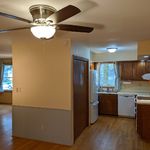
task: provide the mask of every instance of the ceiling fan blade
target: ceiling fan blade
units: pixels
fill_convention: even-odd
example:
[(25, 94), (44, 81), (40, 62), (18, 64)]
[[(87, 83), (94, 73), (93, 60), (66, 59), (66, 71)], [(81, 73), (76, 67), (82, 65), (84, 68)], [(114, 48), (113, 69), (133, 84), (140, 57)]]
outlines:
[(59, 24), (58, 23), (57, 28), (60, 30), (68, 31), (77, 32), (83, 32), (88, 33), (92, 32), (94, 28), (90, 27), (81, 26), (75, 25)]
[(87, 22), (77, 21), (67, 21), (67, 24), (73, 24), (81, 26), (86, 26), (89, 27), (87, 26), (92, 27), (95, 29), (101, 30), (105, 28), (106, 27), (102, 24), (99, 24)]
[(69, 5), (65, 7), (51, 15), (46, 19), (48, 20), (52, 20), (54, 24), (61, 22), (77, 14), (81, 12), (82, 11), (78, 8), (72, 5)]
[(13, 31), (17, 30), (30, 29), (30, 27), (21, 27), (23, 28), (19, 28), (7, 29), (0, 29), (0, 33), (3, 33)]
[(9, 18), (14, 19), (25, 22), (29, 23), (33, 22), (32, 21), (19, 17), (12, 15), (1, 12), (0, 11), (0, 16), (6, 17)]

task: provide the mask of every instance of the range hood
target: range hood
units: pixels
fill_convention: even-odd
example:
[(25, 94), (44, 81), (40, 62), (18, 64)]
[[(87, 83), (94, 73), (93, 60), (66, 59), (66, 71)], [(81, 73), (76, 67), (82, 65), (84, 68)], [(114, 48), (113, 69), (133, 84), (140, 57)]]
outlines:
[(145, 80), (150, 80), (150, 73), (147, 73), (143, 75), (142, 74), (142, 78)]

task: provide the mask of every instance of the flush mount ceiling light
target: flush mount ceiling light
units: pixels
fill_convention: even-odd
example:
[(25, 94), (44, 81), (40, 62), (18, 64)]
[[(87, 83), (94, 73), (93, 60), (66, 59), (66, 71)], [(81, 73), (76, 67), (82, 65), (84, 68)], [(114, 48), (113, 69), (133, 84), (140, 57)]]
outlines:
[(109, 53), (113, 53), (117, 51), (117, 48), (107, 48), (107, 49)]

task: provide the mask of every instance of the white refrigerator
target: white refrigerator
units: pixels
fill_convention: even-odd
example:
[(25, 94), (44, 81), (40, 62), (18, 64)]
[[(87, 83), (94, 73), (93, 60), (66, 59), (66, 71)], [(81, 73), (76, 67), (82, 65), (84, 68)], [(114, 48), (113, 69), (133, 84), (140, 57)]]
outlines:
[(97, 75), (97, 71), (95, 70), (91, 70), (90, 73), (90, 122), (91, 124), (95, 123), (98, 118), (98, 102), (99, 104), (98, 97), (98, 87), (96, 81)]

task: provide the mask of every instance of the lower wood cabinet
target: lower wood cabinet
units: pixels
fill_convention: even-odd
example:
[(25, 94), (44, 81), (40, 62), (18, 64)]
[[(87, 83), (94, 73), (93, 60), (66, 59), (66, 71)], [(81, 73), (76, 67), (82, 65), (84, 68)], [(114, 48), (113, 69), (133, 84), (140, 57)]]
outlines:
[(104, 115), (118, 115), (118, 98), (117, 94), (99, 94), (99, 115), (103, 114)]
[(142, 137), (141, 138), (148, 140), (150, 140), (150, 105), (141, 104), (137, 104), (137, 117), (136, 115), (137, 119), (136, 117), (137, 121), (136, 119), (137, 126), (137, 130), (138, 134)]

